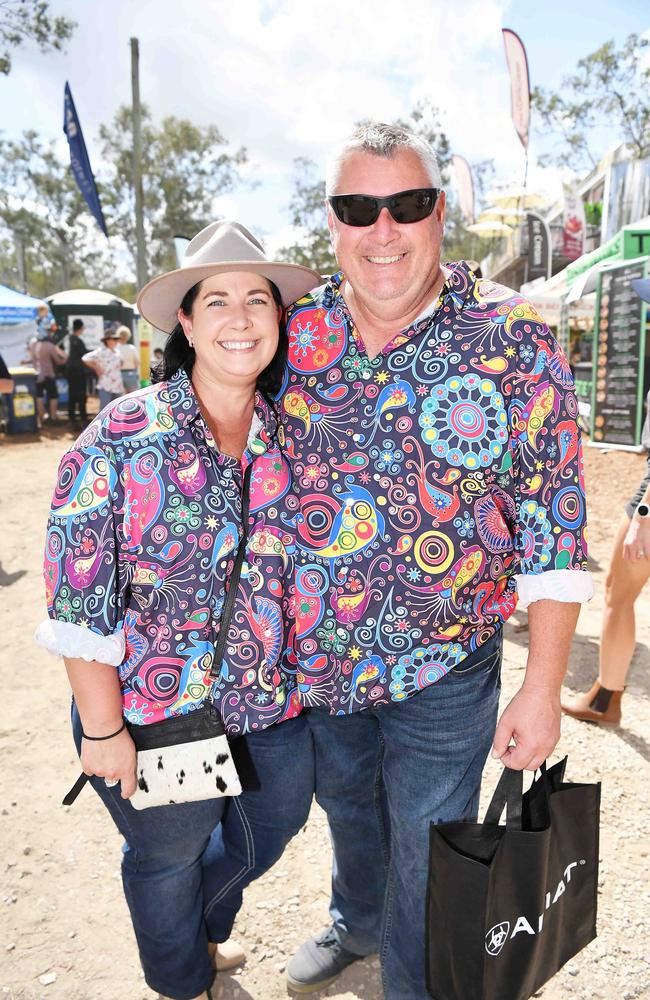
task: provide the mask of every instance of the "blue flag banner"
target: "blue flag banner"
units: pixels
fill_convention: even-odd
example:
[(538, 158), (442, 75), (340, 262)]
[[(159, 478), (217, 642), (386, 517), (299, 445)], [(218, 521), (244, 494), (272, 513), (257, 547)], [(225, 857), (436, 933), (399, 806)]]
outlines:
[(63, 129), (69, 143), (71, 167), (78, 186), (92, 214), (105, 236), (109, 237), (107, 230), (97, 190), (79, 120), (69, 85), (66, 81), (64, 95), (64, 124)]

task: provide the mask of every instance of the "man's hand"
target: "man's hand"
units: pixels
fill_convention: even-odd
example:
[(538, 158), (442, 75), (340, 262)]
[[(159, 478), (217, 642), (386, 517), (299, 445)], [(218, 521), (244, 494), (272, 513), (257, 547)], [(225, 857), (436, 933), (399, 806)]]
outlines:
[(136, 752), (134, 742), (126, 729), (120, 733), (111, 739), (103, 741), (92, 741), (83, 739), (81, 749), (81, 763), (83, 772), (90, 776), (94, 775), (114, 782), (118, 780), (121, 784), (121, 798), (128, 799), (133, 795), (136, 789)]
[(552, 752), (559, 741), (561, 714), (559, 692), (542, 686), (538, 687), (525, 682), (503, 712), (496, 729), (491, 757), (499, 759), (506, 766), (515, 770), (535, 770)]
[(528, 609), (529, 629), (529, 650), (524, 683), (501, 715), (493, 742), (492, 757), (501, 760), (504, 765), (516, 770), (534, 770), (550, 755), (559, 741), (561, 716), (560, 697), (561, 684), (566, 668), (571, 641), (581, 605), (544, 599), (531, 603)]

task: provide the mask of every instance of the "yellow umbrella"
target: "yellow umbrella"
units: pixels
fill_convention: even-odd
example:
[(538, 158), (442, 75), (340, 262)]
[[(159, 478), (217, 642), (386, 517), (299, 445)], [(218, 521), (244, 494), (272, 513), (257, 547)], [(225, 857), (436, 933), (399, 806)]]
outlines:
[(492, 205), (485, 209), (480, 215), (477, 222), (488, 221), (499, 221), (507, 225), (515, 226), (523, 221), (524, 213), (507, 207)]
[(477, 235), (482, 238), (491, 239), (498, 237), (503, 237), (513, 232), (512, 227), (501, 222), (497, 221), (492, 221), (484, 220), (465, 227), (468, 231)]
[(519, 210), (539, 207), (545, 203), (545, 199), (540, 195), (530, 192), (519, 186), (514, 186), (498, 191), (493, 191), (488, 196), (495, 205), (508, 208)]

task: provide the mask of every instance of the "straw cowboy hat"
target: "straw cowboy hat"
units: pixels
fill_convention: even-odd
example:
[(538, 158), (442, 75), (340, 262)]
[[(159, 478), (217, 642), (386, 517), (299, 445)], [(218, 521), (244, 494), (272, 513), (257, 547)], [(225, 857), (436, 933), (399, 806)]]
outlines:
[(139, 313), (157, 329), (170, 334), (177, 322), (177, 311), (187, 291), (198, 282), (215, 274), (238, 271), (260, 274), (277, 286), (285, 306), (298, 299), (321, 282), (320, 275), (314, 270), (294, 264), (269, 261), (261, 245), (246, 228), (234, 221), (220, 220), (209, 225), (196, 235), (188, 245), (180, 268), (154, 278), (140, 292), (137, 301)]

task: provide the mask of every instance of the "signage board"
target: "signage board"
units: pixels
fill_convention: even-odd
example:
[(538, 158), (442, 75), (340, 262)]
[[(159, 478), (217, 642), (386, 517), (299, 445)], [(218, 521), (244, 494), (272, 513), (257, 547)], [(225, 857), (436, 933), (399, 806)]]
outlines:
[(639, 445), (643, 415), (643, 361), (645, 353), (645, 314), (647, 307), (632, 288), (630, 283), (634, 278), (645, 277), (648, 266), (648, 257), (619, 263), (603, 268), (598, 277), (596, 320), (594, 335), (594, 359), (591, 420), (591, 432), (594, 443), (633, 447)]

